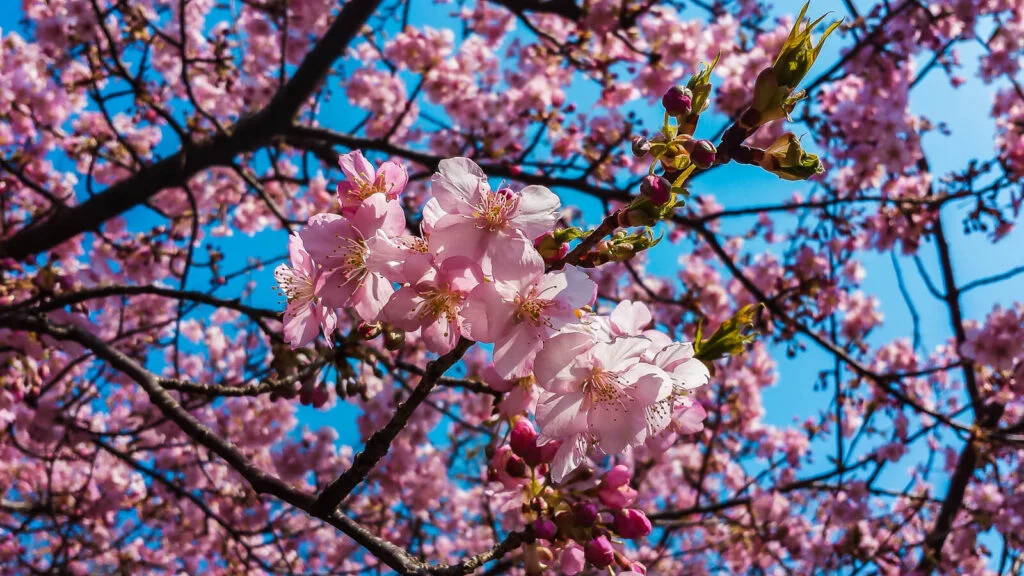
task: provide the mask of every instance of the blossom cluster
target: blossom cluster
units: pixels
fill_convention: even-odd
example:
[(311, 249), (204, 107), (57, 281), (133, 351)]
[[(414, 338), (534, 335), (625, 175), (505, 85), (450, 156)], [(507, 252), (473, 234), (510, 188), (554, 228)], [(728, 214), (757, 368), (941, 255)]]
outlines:
[(430, 353), (447, 354), (464, 338), (493, 345), (493, 370), (504, 381), (533, 377), (542, 390), (535, 408), (541, 443), (558, 442), (551, 466), (552, 479), (559, 483), (583, 462), (594, 445), (606, 454), (618, 454), (642, 445), (670, 428), (675, 411), (687, 421), (701, 421), (702, 409), (689, 398), (690, 391), (708, 382), (708, 368), (695, 357), (691, 343), (674, 343), (667, 335), (649, 328), (653, 316), (643, 303), (621, 302), (608, 316), (593, 313), (597, 287), (584, 270), (565, 261), (568, 244), (549, 265), (534, 244), (554, 236), (561, 201), (549, 189), (539, 186), (492, 189), (481, 167), (465, 157), (442, 160), (431, 180), (432, 196), (423, 206), (418, 235), (409, 234), (399, 198), (409, 179), (402, 164), (390, 160), (376, 167), (357, 150), (341, 157), (338, 163), (347, 178), (338, 185), (340, 212), (312, 215), (307, 226), (289, 239), (290, 265), (282, 264), (275, 272), (281, 292), (286, 296), (285, 337), (292, 347), (305, 346), (321, 331), (331, 346), (339, 315), (350, 311), (364, 327), (385, 326), (412, 334)]

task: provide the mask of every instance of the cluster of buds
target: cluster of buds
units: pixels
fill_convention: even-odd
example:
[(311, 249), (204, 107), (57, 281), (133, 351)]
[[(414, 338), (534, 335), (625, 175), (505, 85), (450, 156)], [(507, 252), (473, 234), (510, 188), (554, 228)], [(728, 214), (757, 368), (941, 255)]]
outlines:
[[(613, 542), (624, 540), (639, 540), (648, 536), (652, 530), (651, 522), (642, 511), (629, 507), (635, 500), (638, 492), (629, 486), (630, 471), (624, 466), (619, 465), (606, 472), (595, 486), (569, 494), (563, 494), (550, 489), (538, 495), (524, 511), (533, 519), (531, 525), (533, 537), (539, 540), (533, 544), (538, 550), (535, 557), (551, 557), (549, 545), (557, 547), (582, 546), (584, 562), (598, 569), (605, 569), (615, 564), (639, 574), (646, 574), (646, 569), (638, 563), (632, 563), (613, 548)], [(528, 573), (539, 574), (543, 566), (531, 566), (527, 561)]]
[[(638, 254), (654, 246), (660, 241), (662, 237), (655, 238), (651, 229), (646, 227), (637, 232), (629, 233), (624, 230), (618, 230), (606, 240), (599, 242), (597, 246), (581, 258), (578, 265), (585, 268), (593, 268), (609, 262), (626, 262)], [(620, 213), (620, 224), (622, 220), (622, 214), (627, 214), (626, 219), (633, 218), (639, 218), (639, 216), (628, 216), (628, 214), (639, 214), (638, 210), (631, 211), (627, 209)], [(631, 226), (650, 226), (650, 224), (624, 224)], [(643, 222), (649, 222), (645, 216)]]
[(570, 250), (570, 242), (586, 235), (584, 231), (576, 227), (568, 227), (548, 232), (534, 240), (534, 246), (542, 256), (546, 264), (550, 265), (565, 258)]

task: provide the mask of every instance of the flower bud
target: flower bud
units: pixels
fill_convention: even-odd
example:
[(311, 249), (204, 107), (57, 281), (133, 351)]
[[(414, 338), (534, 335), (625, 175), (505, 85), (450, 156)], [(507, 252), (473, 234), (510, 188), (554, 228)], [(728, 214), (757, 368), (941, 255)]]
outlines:
[(663, 205), (671, 199), (671, 191), (672, 185), (666, 178), (652, 174), (645, 177), (641, 182), (640, 189), (641, 193), (651, 199), (652, 202), (657, 205)]
[(707, 140), (694, 140), (689, 146), (689, 153), (691, 162), (699, 168), (704, 169), (711, 167), (715, 162), (717, 150), (713, 143)]
[(604, 474), (601, 480), (602, 486), (610, 488), (617, 488), (628, 483), (631, 477), (631, 474), (627, 466), (620, 464), (615, 466)]
[(537, 449), (531, 452), (531, 459), (536, 458), (536, 462), (532, 465), (545, 464), (552, 462), (562, 444), (562, 440), (552, 440), (542, 446), (538, 446)]
[(389, 329), (384, 332), (384, 344), (385, 348), (391, 351), (396, 351), (402, 348), (405, 343), (405, 332), (397, 329)]
[(520, 418), (512, 428), (509, 442), (513, 452), (524, 459), (528, 459), (528, 455), (536, 451), (536, 445), (537, 433), (532, 424), (526, 418)]
[(315, 408), (319, 409), (327, 403), (329, 396), (326, 386), (315, 386), (310, 393), (310, 404)]
[(651, 522), (642, 511), (634, 509), (626, 509), (616, 513), (613, 522), (613, 530), (620, 536), (627, 539), (636, 539), (644, 537), (651, 533), (652, 527)]
[(590, 541), (585, 547), (584, 554), (586, 560), (596, 567), (602, 569), (612, 564), (615, 558), (614, 551), (610, 543), (605, 537), (601, 536)]
[(521, 458), (515, 455), (510, 455), (505, 464), (505, 472), (510, 476), (514, 478), (524, 478), (527, 474), (527, 465)]
[(692, 110), (692, 104), (693, 94), (687, 87), (676, 85), (669, 88), (664, 95), (662, 99), (663, 106), (669, 115), (678, 118), (683, 118), (690, 114)]
[(573, 507), (573, 512), (574, 524), (578, 527), (584, 528), (593, 526), (597, 519), (598, 515), (598, 509), (596, 505), (591, 502), (577, 502)]
[(792, 181), (805, 180), (824, 172), (824, 167), (817, 155), (808, 153), (803, 150), (798, 138), (792, 132), (786, 132), (779, 137), (764, 151), (764, 155), (760, 162), (761, 167), (783, 179)]
[(651, 148), (651, 143), (646, 137), (638, 135), (633, 138), (631, 142), (631, 150), (633, 155), (638, 158), (641, 158), (649, 153)]
[(549, 519), (543, 518), (539, 518), (533, 522), (533, 532), (536, 537), (539, 538), (551, 541), (555, 538), (558, 532), (557, 527), (554, 522)]
[(365, 340), (372, 340), (379, 336), (382, 332), (382, 327), (379, 322), (373, 323), (361, 322), (357, 328), (358, 333), (361, 338)]
[(534, 246), (540, 254), (546, 263), (550, 264), (563, 258), (569, 253), (569, 244), (561, 240), (552, 232), (548, 232), (534, 240)]

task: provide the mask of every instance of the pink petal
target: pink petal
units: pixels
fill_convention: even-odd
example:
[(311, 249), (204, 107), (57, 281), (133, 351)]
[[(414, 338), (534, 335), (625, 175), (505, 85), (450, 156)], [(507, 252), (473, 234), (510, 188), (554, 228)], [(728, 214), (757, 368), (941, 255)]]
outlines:
[(379, 275), (368, 273), (354, 293), (352, 301), (355, 311), (361, 319), (367, 322), (375, 321), (395, 290), (391, 282)]
[(544, 329), (523, 323), (524, 324), (513, 324), (504, 335), (499, 334), (494, 346), (493, 357), (495, 368), (502, 377), (509, 378), (525, 377), (530, 373), (535, 355), (540, 349), (543, 343)]
[(450, 322), (448, 316), (442, 315), (425, 324), (421, 332), (422, 337), (426, 346), (429, 351), (439, 354), (444, 354), (452, 350), (458, 342), (460, 335), (460, 330), (457, 322)]
[(366, 182), (373, 182), (375, 178), (375, 172), (373, 166), (363, 155), (358, 149), (349, 153), (341, 155), (338, 160), (338, 164), (347, 179), (360, 179)]
[(468, 158), (459, 157), (440, 161), (436, 172), (431, 179), (431, 190), (434, 197), (445, 211), (451, 214), (471, 215), (474, 206), (479, 204), (482, 196), (481, 190), (489, 187), (486, 180), (486, 176), (477, 164)]
[(635, 302), (627, 300), (619, 303), (613, 310), (610, 316), (611, 325), (618, 335), (640, 335), (643, 330), (652, 320), (652, 316), (648, 307), (642, 302)]
[(621, 453), (628, 446), (642, 444), (646, 436), (647, 428), (643, 406), (633, 410), (628, 410), (619, 404), (612, 402), (600, 402), (593, 405), (588, 414), (588, 421), (590, 429), (598, 435), (600, 448), (608, 455)]
[(378, 184), (384, 184), (383, 188), (388, 199), (393, 199), (399, 196), (406, 186), (408, 182), (408, 174), (404, 164), (395, 160), (388, 160), (380, 165), (377, 172), (376, 179)]
[(588, 334), (568, 332), (556, 335), (544, 342), (541, 351), (537, 354), (534, 364), (534, 373), (540, 386), (551, 392), (566, 393), (578, 389), (580, 383), (574, 376), (571, 370), (572, 366), (581, 358), (588, 354), (594, 343), (593, 339)]
[(465, 323), (464, 327), (470, 338), (482, 342), (493, 342), (507, 331), (513, 320), (513, 305), (506, 301), (498, 291), (494, 283), (488, 282), (479, 285), (470, 293), (462, 313)]
[(586, 458), (588, 450), (588, 445), (585, 434), (580, 433), (566, 440), (559, 448), (550, 466), (553, 482), (560, 483), (573, 471), (581, 465)]
[(438, 256), (439, 261), (452, 257), (464, 257), (477, 262), (482, 262), (492, 235), (488, 232), (478, 227), (472, 220), (460, 215), (449, 214), (441, 218), (436, 224), (428, 240), (430, 251)]
[(512, 220), (513, 225), (520, 230), (531, 241), (554, 228), (559, 216), (557, 211), (560, 206), (560, 199), (547, 188), (542, 186), (531, 185), (522, 189), (519, 194), (519, 212)]
[(573, 434), (587, 432), (587, 409), (585, 403), (586, 395), (581, 391), (568, 394), (544, 394), (537, 406), (536, 419), (541, 432), (545, 437), (554, 439), (567, 437)]
[(529, 278), (543, 272), (544, 268), (543, 258), (529, 240), (517, 233), (516, 235), (492, 235), (487, 244), (485, 257), (482, 263), (483, 272), (499, 280)]
[(317, 297), (321, 298), (324, 304), (332, 308), (344, 308), (349, 306), (354, 293), (358, 287), (358, 283), (354, 280), (350, 280), (344, 275), (343, 270), (339, 268), (323, 274), (318, 278), (314, 290)]
[(287, 307), (284, 316), (284, 338), (292, 348), (298, 348), (304, 346), (313, 340), (319, 332), (320, 327), (313, 311), (313, 306), (307, 303), (304, 304), (292, 305)]
[(382, 310), (381, 319), (405, 331), (413, 331), (421, 327), (421, 322), (416, 311), (423, 300), (419, 295), (416, 289), (410, 286), (401, 288), (391, 296), (387, 304)]

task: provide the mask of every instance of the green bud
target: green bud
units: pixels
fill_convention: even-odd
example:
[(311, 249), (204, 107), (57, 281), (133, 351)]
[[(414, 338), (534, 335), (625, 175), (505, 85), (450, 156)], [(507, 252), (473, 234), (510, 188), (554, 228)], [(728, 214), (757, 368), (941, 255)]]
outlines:
[(757, 334), (754, 328), (754, 318), (759, 306), (753, 305), (747, 305), (740, 309), (728, 320), (722, 323), (708, 339), (702, 339), (700, 327), (694, 342), (695, 357), (702, 361), (707, 362), (743, 353), (746, 349), (745, 345), (755, 339)]
[(760, 162), (761, 167), (783, 179), (792, 181), (805, 180), (824, 172), (824, 167), (817, 155), (808, 153), (803, 150), (798, 138), (792, 132), (786, 132), (774, 141), (764, 152), (764, 156)]
[(827, 37), (841, 24), (842, 20), (835, 21), (826, 29), (816, 44), (812, 40), (812, 32), (827, 16), (827, 14), (810, 23), (804, 18), (810, 3), (809, 0), (803, 7), (776, 59), (773, 67), (778, 85), (782, 87), (788, 87), (790, 91), (794, 90), (806, 75), (816, 60)]
[(702, 69), (691, 77), (685, 87), (692, 93), (691, 104), (692, 114), (700, 114), (706, 110), (710, 104), (710, 97), (711, 89), (710, 76), (713, 70), (716, 66), (720, 57), (720, 52), (714, 59), (710, 65), (702, 65)]

